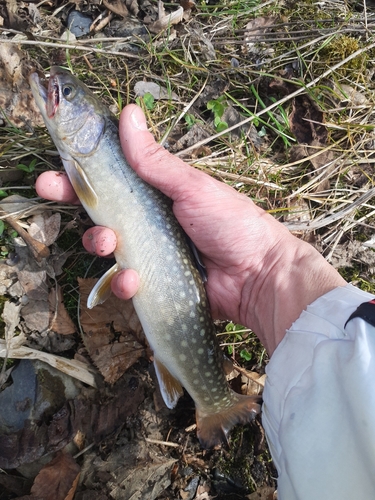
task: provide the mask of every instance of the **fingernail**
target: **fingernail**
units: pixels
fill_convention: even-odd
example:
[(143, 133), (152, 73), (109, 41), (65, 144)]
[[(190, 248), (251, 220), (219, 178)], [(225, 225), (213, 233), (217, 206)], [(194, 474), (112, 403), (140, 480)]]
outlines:
[(131, 114), (130, 118), (131, 118), (132, 123), (133, 127), (139, 130), (144, 130), (142, 131), (148, 130), (148, 129), (145, 116), (141, 108), (137, 107), (136, 107)]

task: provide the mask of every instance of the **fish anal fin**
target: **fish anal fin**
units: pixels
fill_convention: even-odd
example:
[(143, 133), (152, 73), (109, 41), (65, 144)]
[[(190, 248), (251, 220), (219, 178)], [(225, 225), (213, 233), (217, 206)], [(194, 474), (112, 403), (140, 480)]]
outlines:
[(230, 360), (227, 356), (223, 355), (223, 366), (224, 372), (227, 376), (228, 375), (233, 371), (234, 367), (234, 365), (231, 359)]
[(87, 176), (82, 168), (77, 161), (71, 159), (69, 160), (62, 158), (62, 160), (70, 181), (77, 195), (80, 200), (86, 207), (91, 208), (95, 208), (98, 203), (98, 197)]
[(155, 369), (159, 384), (160, 389), (163, 399), (165, 403), (168, 408), (173, 409), (176, 405), (178, 400), (183, 394), (183, 389), (180, 383), (157, 358), (154, 358), (154, 363)]
[(234, 426), (238, 424), (245, 424), (251, 422), (260, 411), (261, 396), (244, 396), (233, 393), (233, 404), (216, 413), (210, 413), (198, 408), (196, 410), (197, 433), (201, 446), (206, 449), (213, 448), (223, 443), (227, 443), (227, 438), (229, 433)]
[(87, 306), (90, 310), (97, 305), (103, 303), (110, 296), (111, 292), (111, 281), (114, 275), (120, 270), (120, 266), (117, 263), (113, 266), (100, 278), (91, 291), (87, 300)]

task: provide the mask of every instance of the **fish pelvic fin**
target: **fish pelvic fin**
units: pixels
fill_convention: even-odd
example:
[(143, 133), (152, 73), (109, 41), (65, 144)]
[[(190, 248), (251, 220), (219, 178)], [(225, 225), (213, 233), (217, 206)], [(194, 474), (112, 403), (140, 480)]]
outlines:
[(234, 426), (238, 424), (245, 424), (251, 422), (261, 410), (261, 396), (246, 396), (233, 393), (233, 404), (227, 408), (223, 409), (216, 413), (208, 413), (198, 408), (196, 410), (197, 434), (199, 440), (202, 447), (206, 449), (212, 448), (220, 444), (228, 442), (227, 439), (229, 433)]
[(111, 294), (111, 281), (114, 275), (120, 270), (120, 266), (117, 263), (113, 266), (100, 278), (91, 291), (87, 300), (87, 307), (90, 309), (106, 301)]
[(183, 389), (180, 383), (168, 370), (163, 363), (161, 363), (155, 356), (154, 361), (155, 370), (158, 380), (161, 393), (164, 401), (166, 405), (169, 409), (173, 409), (176, 405), (179, 399), (183, 394)]

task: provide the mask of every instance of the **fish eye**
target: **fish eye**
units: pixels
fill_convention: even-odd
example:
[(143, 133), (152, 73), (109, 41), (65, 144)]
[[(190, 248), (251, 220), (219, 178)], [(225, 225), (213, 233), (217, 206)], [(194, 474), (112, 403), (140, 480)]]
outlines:
[(72, 86), (68, 85), (64, 85), (62, 89), (62, 93), (68, 100), (71, 99), (74, 95), (74, 90)]

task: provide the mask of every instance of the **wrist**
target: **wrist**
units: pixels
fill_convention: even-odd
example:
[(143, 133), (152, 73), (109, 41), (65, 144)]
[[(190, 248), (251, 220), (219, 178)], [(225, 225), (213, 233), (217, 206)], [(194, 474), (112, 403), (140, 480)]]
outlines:
[(260, 270), (255, 279), (250, 273), (243, 291), (243, 307), (241, 313), (242, 323), (253, 329), (271, 355), (283, 338), (286, 332), (306, 307), (318, 298), (336, 287), (345, 286), (346, 282), (339, 274), (311, 245), (296, 238), (289, 233), (283, 234), (277, 245), (267, 252)]

